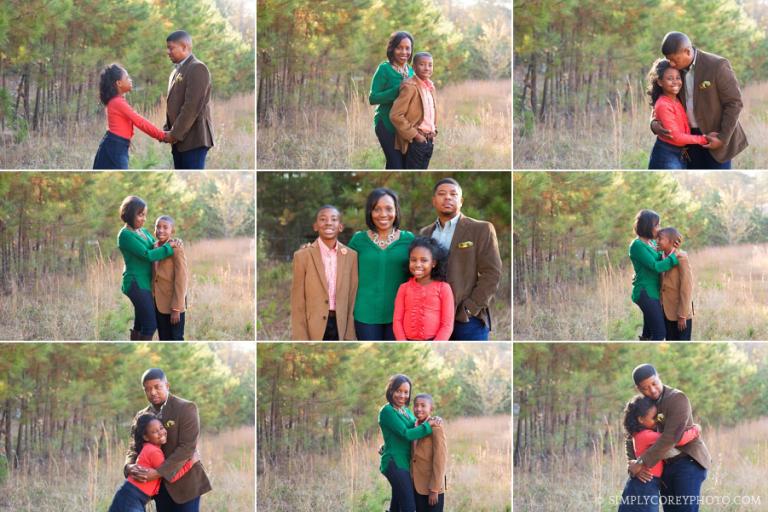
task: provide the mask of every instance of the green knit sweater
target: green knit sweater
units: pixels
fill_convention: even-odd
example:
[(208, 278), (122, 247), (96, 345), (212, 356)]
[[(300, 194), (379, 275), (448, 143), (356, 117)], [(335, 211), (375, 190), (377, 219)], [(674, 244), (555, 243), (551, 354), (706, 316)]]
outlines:
[(629, 250), (629, 255), (633, 265), (635, 273), (633, 280), (632, 298), (633, 302), (637, 302), (640, 296), (641, 290), (645, 290), (649, 297), (656, 299), (660, 299), (660, 274), (670, 269), (679, 263), (676, 255), (672, 254), (665, 259), (662, 259), (662, 254), (637, 237), (631, 244)]
[(410, 469), (411, 449), (411, 442), (432, 434), (432, 429), (428, 422), (415, 428), (416, 418), (408, 408), (404, 408), (404, 414), (399, 413), (389, 402), (380, 409), (378, 419), (384, 441), (384, 449), (381, 456), (380, 471), (385, 472), (390, 460), (393, 460), (398, 468), (408, 470)]
[[(374, 128), (380, 120), (389, 132), (395, 134), (395, 129), (389, 117), (390, 111), (394, 102), (399, 95), (400, 85), (404, 79), (401, 74), (396, 71), (388, 61), (384, 61), (378, 67), (372, 79), (368, 102), (372, 105), (378, 105), (375, 112), (374, 121)], [(408, 78), (412, 77), (415, 73), (409, 65), (408, 70)]]
[(123, 227), (120, 231), (117, 238), (118, 246), (123, 256), (125, 264), (122, 280), (122, 292), (127, 294), (132, 282), (136, 282), (138, 287), (145, 290), (151, 290), (152, 270), (152, 262), (164, 259), (173, 255), (173, 248), (168, 244), (153, 249), (153, 245), (156, 241), (149, 231), (144, 228), (140, 228), (146, 239), (130, 229)]

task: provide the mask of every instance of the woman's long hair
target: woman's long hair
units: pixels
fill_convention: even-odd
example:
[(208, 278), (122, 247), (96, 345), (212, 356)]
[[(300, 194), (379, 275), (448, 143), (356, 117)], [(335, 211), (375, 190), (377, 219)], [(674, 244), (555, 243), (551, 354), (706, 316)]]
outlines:
[(157, 416), (151, 413), (143, 413), (137, 420), (133, 438), (134, 448), (137, 454), (140, 453), (145, 442), (144, 437), (148, 425), (154, 420), (160, 420)]
[(663, 95), (663, 91), (658, 82), (663, 76), (665, 71), (671, 67), (670, 61), (665, 58), (658, 58), (653, 64), (647, 76), (647, 88), (646, 93), (650, 98), (650, 102), (651, 106), (654, 106), (659, 97)]
[(655, 407), (655, 402), (649, 398), (642, 395), (635, 395), (626, 405), (624, 411), (624, 417), (623, 424), (628, 438), (632, 438), (632, 435), (647, 428), (638, 422), (638, 418), (647, 414), (651, 407)]
[(104, 68), (100, 76), (99, 88), (100, 100), (105, 106), (113, 98), (119, 94), (115, 82), (123, 78), (125, 71), (119, 64), (112, 64)]

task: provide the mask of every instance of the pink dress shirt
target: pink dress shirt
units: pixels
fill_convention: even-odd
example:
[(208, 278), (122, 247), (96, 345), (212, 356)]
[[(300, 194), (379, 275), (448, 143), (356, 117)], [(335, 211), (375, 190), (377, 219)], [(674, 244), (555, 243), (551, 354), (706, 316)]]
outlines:
[(455, 310), (453, 293), (448, 283), (443, 281), (433, 281), (425, 286), (418, 283), (412, 276), (408, 281), (399, 287), (395, 302), (393, 321), (393, 330), (397, 340), (448, 340), (453, 330)]
[(436, 128), (435, 124), (436, 120), (436, 110), (434, 98), (432, 91), (434, 91), (434, 84), (429, 80), (423, 81), (415, 77), (419, 82), (419, 91), (422, 102), (422, 106), (424, 115), (423, 119), (417, 129), (425, 133), (436, 133)]
[(329, 311), (335, 311), (336, 307), (336, 290), (335, 290), (337, 270), (337, 251), (338, 243), (331, 249), (318, 237), (318, 247), (319, 245), (324, 268), (328, 291), (329, 305)]

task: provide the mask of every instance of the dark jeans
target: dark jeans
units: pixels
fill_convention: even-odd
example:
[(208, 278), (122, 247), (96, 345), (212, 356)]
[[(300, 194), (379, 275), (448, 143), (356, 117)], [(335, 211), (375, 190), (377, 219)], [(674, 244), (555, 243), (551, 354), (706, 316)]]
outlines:
[(435, 506), (430, 506), (428, 500), (428, 495), (422, 495), (416, 492), (415, 494), (416, 508), (416, 512), (443, 512), (444, 508), (444, 500), (445, 494), (443, 493), (438, 494), (438, 502)]
[[(688, 162), (684, 155), (690, 155), (690, 148), (674, 146), (657, 138), (652, 150), (648, 166), (648, 169), (688, 169)], [(687, 150), (686, 154), (683, 150)]]
[(415, 512), (416, 508), (413, 485), (410, 472), (404, 469), (398, 468), (392, 459), (389, 464), (384, 474), (391, 486), (392, 490), (392, 494), (389, 512)]
[(175, 169), (205, 169), (205, 164), (207, 153), (210, 148), (206, 147), (201, 147), (186, 151), (178, 151), (174, 145), (172, 149), (172, 153)]
[(93, 169), (128, 169), (130, 140), (119, 136), (107, 131), (101, 141), (94, 159)]
[(368, 324), (354, 320), (356, 336), (359, 341), (395, 341), (392, 323), (382, 324)]
[(665, 320), (666, 328), (666, 340), (673, 340), (690, 341), (692, 333), (692, 319), (688, 319), (686, 329), (682, 331), (679, 330), (678, 326), (676, 321)]
[(180, 313), (180, 321), (175, 325), (171, 324), (171, 315), (161, 313), (155, 308), (156, 314), (158, 337), (159, 340), (168, 341), (184, 341), (185, 316), (185, 312)]
[[(731, 169), (731, 160), (722, 163), (719, 162), (713, 158), (711, 152), (707, 149), (699, 145), (693, 145), (695, 146), (690, 146), (689, 151), (690, 160), (688, 164), (688, 169)], [(690, 133), (697, 135), (703, 135), (699, 128), (692, 128)]]
[(127, 480), (125, 480), (114, 496), (108, 512), (145, 512), (145, 505), (150, 501), (150, 497), (145, 494), (134, 485)]
[(339, 336), (335, 312), (329, 312), (329, 316), (328, 318), (325, 333), (324, 331), (323, 341), (339, 341)]
[(414, 141), (409, 144), (405, 159), (405, 169), (420, 169), (424, 170), (428, 169), (429, 163), (433, 153), (434, 143), (431, 139), (423, 143), (419, 142)]
[(133, 304), (135, 310), (133, 330), (140, 332), (143, 336), (152, 336), (157, 329), (157, 321), (154, 302), (151, 291), (141, 289), (134, 280), (130, 286), (127, 295)]
[(375, 127), (375, 132), (385, 156), (386, 160), (386, 169), (405, 169), (405, 156), (399, 150), (395, 149), (395, 133), (389, 132), (382, 122), (380, 120)]
[(661, 493), (664, 512), (698, 512), (699, 508), (698, 500), (701, 495), (701, 487), (707, 476), (707, 470), (690, 457), (686, 457), (679, 460), (664, 464)]
[(200, 508), (200, 498), (199, 496), (187, 502), (180, 504), (175, 503), (168, 494), (164, 482), (161, 484), (159, 493), (154, 498), (156, 507), (158, 512), (199, 512)]
[(646, 290), (642, 289), (639, 297), (636, 303), (642, 311), (644, 321), (642, 335), (643, 339), (656, 340), (664, 340), (666, 336), (666, 321), (660, 301), (649, 296)]
[(468, 323), (463, 323), (455, 320), (453, 331), (450, 337), (450, 341), (461, 341), (478, 340), (487, 341), (489, 337), (489, 329), (482, 320), (476, 317), (470, 317)]
[(636, 478), (629, 478), (626, 483), (623, 492), (618, 512), (659, 512), (661, 479), (655, 476), (650, 482), (644, 483), (640, 480)]

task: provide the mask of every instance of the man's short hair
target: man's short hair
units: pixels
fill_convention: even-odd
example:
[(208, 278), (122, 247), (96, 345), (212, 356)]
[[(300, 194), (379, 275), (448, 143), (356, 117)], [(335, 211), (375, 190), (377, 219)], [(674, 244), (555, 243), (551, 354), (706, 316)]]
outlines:
[(422, 393), (417, 395), (414, 397), (414, 405), (417, 400), (421, 399), (426, 400), (429, 402), (432, 407), (434, 407), (434, 402), (433, 398), (430, 394), (426, 393)]
[(331, 204), (324, 204), (324, 205), (318, 208), (315, 213), (315, 220), (316, 220), (322, 210), (330, 209), (335, 210), (338, 214), (340, 218), (341, 216), (341, 211), (335, 206)]
[(436, 183), (433, 188), (433, 195), (434, 195), (439, 187), (440, 186), (444, 184), (449, 184), (453, 185), (458, 188), (459, 192), (462, 193), (462, 189), (460, 185), (455, 179), (451, 178), (443, 178)]
[(686, 34), (679, 32), (668, 32), (663, 39), (661, 49), (662, 54), (666, 56), (675, 54), (685, 48), (692, 46), (691, 42)]
[(149, 380), (159, 380), (166, 381), (167, 379), (165, 374), (163, 370), (158, 368), (151, 368), (146, 370), (142, 376), (142, 385)]
[(164, 221), (169, 223), (173, 226), (175, 226), (175, 222), (173, 218), (171, 216), (167, 215), (161, 215), (156, 219), (155, 224), (156, 224), (161, 221)]
[(413, 55), (413, 60), (412, 64), (414, 67), (417, 65), (418, 61), (424, 58), (428, 58), (432, 59), (432, 55), (428, 52), (418, 52)]
[(187, 32), (183, 30), (180, 30), (173, 32), (167, 37), (166, 42), (177, 42), (182, 41), (189, 45), (192, 45), (192, 40), (191, 35)]

